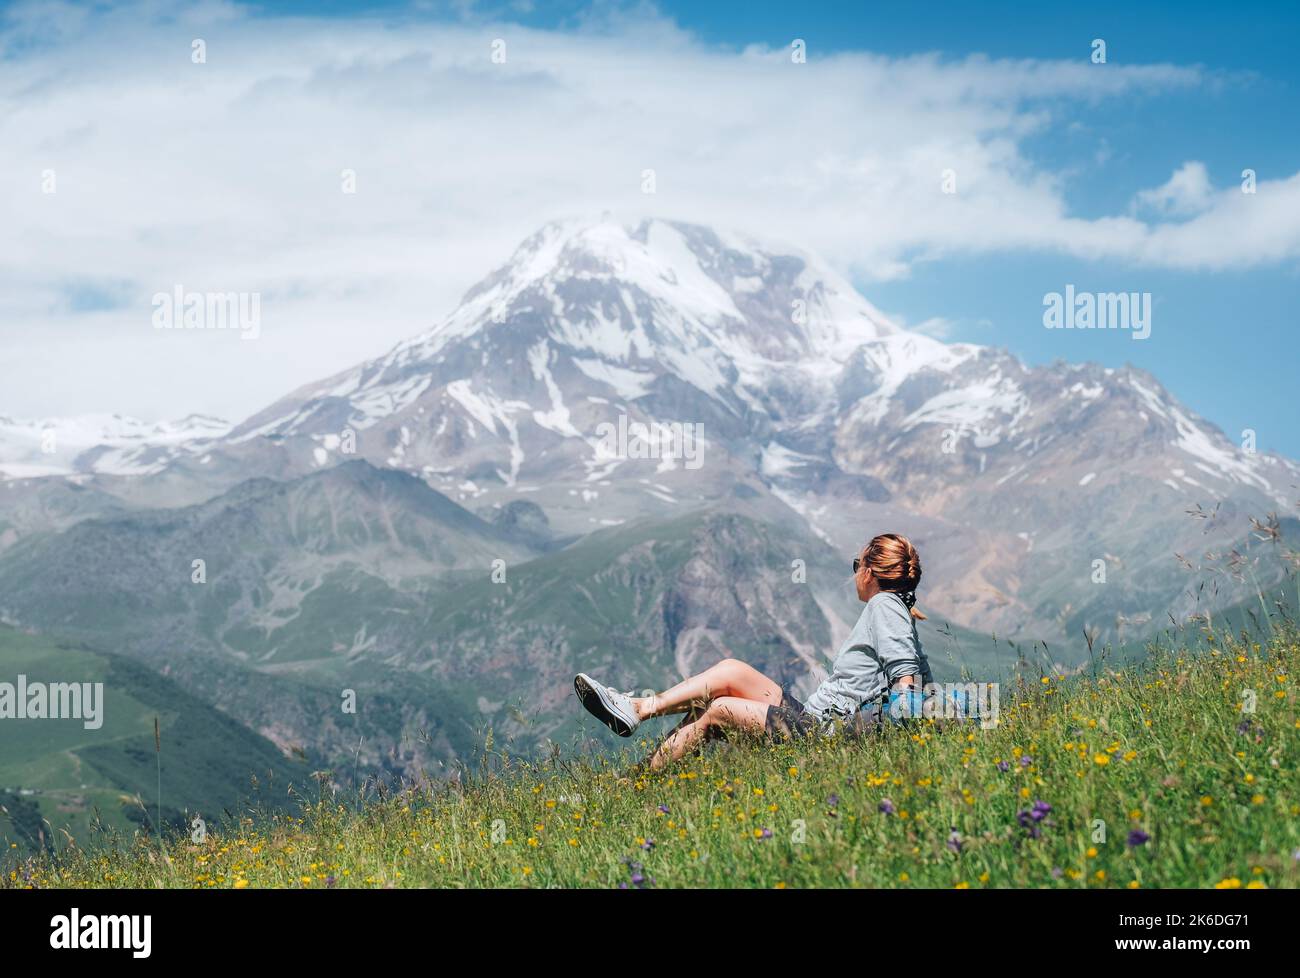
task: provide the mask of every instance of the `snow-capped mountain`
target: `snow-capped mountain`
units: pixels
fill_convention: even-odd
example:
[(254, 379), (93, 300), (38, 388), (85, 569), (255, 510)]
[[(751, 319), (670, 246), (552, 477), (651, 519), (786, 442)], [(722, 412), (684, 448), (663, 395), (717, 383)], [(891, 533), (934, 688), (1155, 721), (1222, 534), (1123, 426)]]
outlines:
[(70, 417), (39, 419), (18, 419), (0, 416), (0, 480), (83, 474), (142, 475), (156, 473), (181, 454), (200, 450), (204, 442), (228, 433), (231, 425), (221, 420), (194, 414), (177, 421), (150, 423), (118, 415), (90, 414)]
[(239, 425), (226, 440), (231, 446), (265, 437), (313, 440), (312, 457), (321, 465), (336, 457), (345, 430), (357, 433), (361, 453), (372, 460), (431, 476), (515, 486), (577, 467), (594, 480), (619, 468), (620, 462), (600, 455), (594, 432), (598, 422), (619, 411), (662, 412), (653, 420), (708, 421), (719, 438), (748, 437), (754, 428), (834, 410), (836, 380), (856, 347), (897, 331), (840, 277), (809, 254), (766, 249), (750, 239), (720, 236), (704, 228), (651, 221), (632, 229), (609, 223), (548, 225), (521, 245), (509, 262), (475, 287), (445, 321), (380, 358), (303, 389)]
[[(62, 464), (73, 471), (162, 473), (171, 506), (257, 475), (291, 479), (356, 458), (417, 476), (462, 504), (483, 511), (525, 498), (540, 506), (558, 533), (569, 534), (736, 499), (757, 500), (777, 523), (798, 512), (817, 535), (847, 554), (882, 527), (901, 529), (926, 544), (928, 599), (963, 624), (1008, 633), (1059, 634), (1089, 623), (1158, 618), (1185, 590), (1173, 556), (1246, 545), (1250, 517), (1293, 507), (1300, 468), (1284, 458), (1248, 452), (1184, 407), (1145, 371), (1059, 363), (1031, 368), (998, 348), (948, 343), (897, 328), (820, 259), (799, 249), (689, 224), (649, 220), (631, 227), (604, 221), (551, 223), (523, 242), (506, 263), (474, 286), (445, 320), (382, 356), (294, 392), (224, 434), (205, 422), (196, 443), (177, 426), (162, 434), (85, 435)], [(685, 458), (672, 429), (651, 423), (697, 426), (699, 457)], [(1129, 577), (1121, 588), (1094, 588), (1096, 560)], [(40, 458), (29, 453), (0, 461), (34, 466)], [(1199, 505), (1214, 518), (1194, 521), (1183, 514)], [(635, 433), (612, 446), (612, 431)]]

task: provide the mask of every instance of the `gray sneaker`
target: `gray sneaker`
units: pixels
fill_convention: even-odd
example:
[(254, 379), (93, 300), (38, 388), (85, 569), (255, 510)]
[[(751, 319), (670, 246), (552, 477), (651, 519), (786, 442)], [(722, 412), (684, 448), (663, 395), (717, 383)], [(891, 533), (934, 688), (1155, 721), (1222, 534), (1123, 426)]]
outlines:
[(586, 709), (621, 737), (629, 737), (639, 727), (640, 719), (630, 697), (611, 687), (604, 686), (585, 674), (578, 674), (574, 681), (575, 692)]

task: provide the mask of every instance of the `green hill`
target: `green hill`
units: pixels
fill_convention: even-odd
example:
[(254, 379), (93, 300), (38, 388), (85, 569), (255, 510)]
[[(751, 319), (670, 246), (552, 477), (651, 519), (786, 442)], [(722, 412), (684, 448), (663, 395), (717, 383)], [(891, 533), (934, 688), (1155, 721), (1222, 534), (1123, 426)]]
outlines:
[[(0, 874), (0, 886), (295, 887), (1006, 887), (1025, 888), (1296, 887), (1300, 882), (1300, 707), (1296, 688), (1300, 635), (1288, 626), (1266, 644), (1238, 645), (1226, 634), (1209, 651), (1165, 650), (1132, 670), (1021, 683), (1002, 691), (1000, 721), (990, 728), (923, 721), (863, 740), (841, 738), (773, 744), (736, 738), (653, 774), (627, 768), (628, 758), (562, 750), (540, 761), (505, 755), (487, 745), (481, 764), (451, 780), (403, 784), (399, 790), (324, 797), (294, 817), (272, 814), (216, 831), (199, 847), (182, 837), (167, 842), (167, 859), (156, 858), (157, 841), (141, 836), (133, 849), (100, 856), (77, 852), (15, 860)], [(640, 754), (663, 729), (647, 727), (631, 750)]]
[(128, 832), (140, 827), (156, 832), (158, 777), (153, 718), (158, 717), (161, 729), (162, 819), (170, 826), (185, 825), (187, 813), (200, 813), (210, 822), (254, 799), (271, 809), (295, 805), (287, 790), (292, 782), (305, 780), (305, 765), (288, 761), (274, 745), (181, 689), (175, 683), (130, 660), (30, 636), (0, 624), (0, 682), (15, 683), (21, 673), (30, 682), (103, 682), (102, 727), (87, 730), (81, 719), (0, 719), (0, 836), (3, 847), (27, 851), (46, 846), (65, 846), (70, 836), (85, 846), (101, 838), (95, 827)]

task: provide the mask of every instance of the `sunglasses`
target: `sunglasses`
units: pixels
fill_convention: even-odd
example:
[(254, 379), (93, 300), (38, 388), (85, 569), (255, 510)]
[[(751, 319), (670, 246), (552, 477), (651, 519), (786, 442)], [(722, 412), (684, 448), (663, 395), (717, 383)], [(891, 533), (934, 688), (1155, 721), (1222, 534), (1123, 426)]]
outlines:
[(852, 565), (853, 573), (856, 575), (863, 564), (862, 558), (854, 558)]

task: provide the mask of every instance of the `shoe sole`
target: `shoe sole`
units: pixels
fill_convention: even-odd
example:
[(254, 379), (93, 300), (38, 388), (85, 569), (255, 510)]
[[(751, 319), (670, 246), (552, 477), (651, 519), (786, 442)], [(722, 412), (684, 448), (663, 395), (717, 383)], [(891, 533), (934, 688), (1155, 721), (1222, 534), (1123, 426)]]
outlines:
[(612, 711), (602, 691), (589, 683), (581, 675), (574, 679), (575, 691), (583, 706), (594, 716), (621, 737), (629, 737), (634, 728)]

